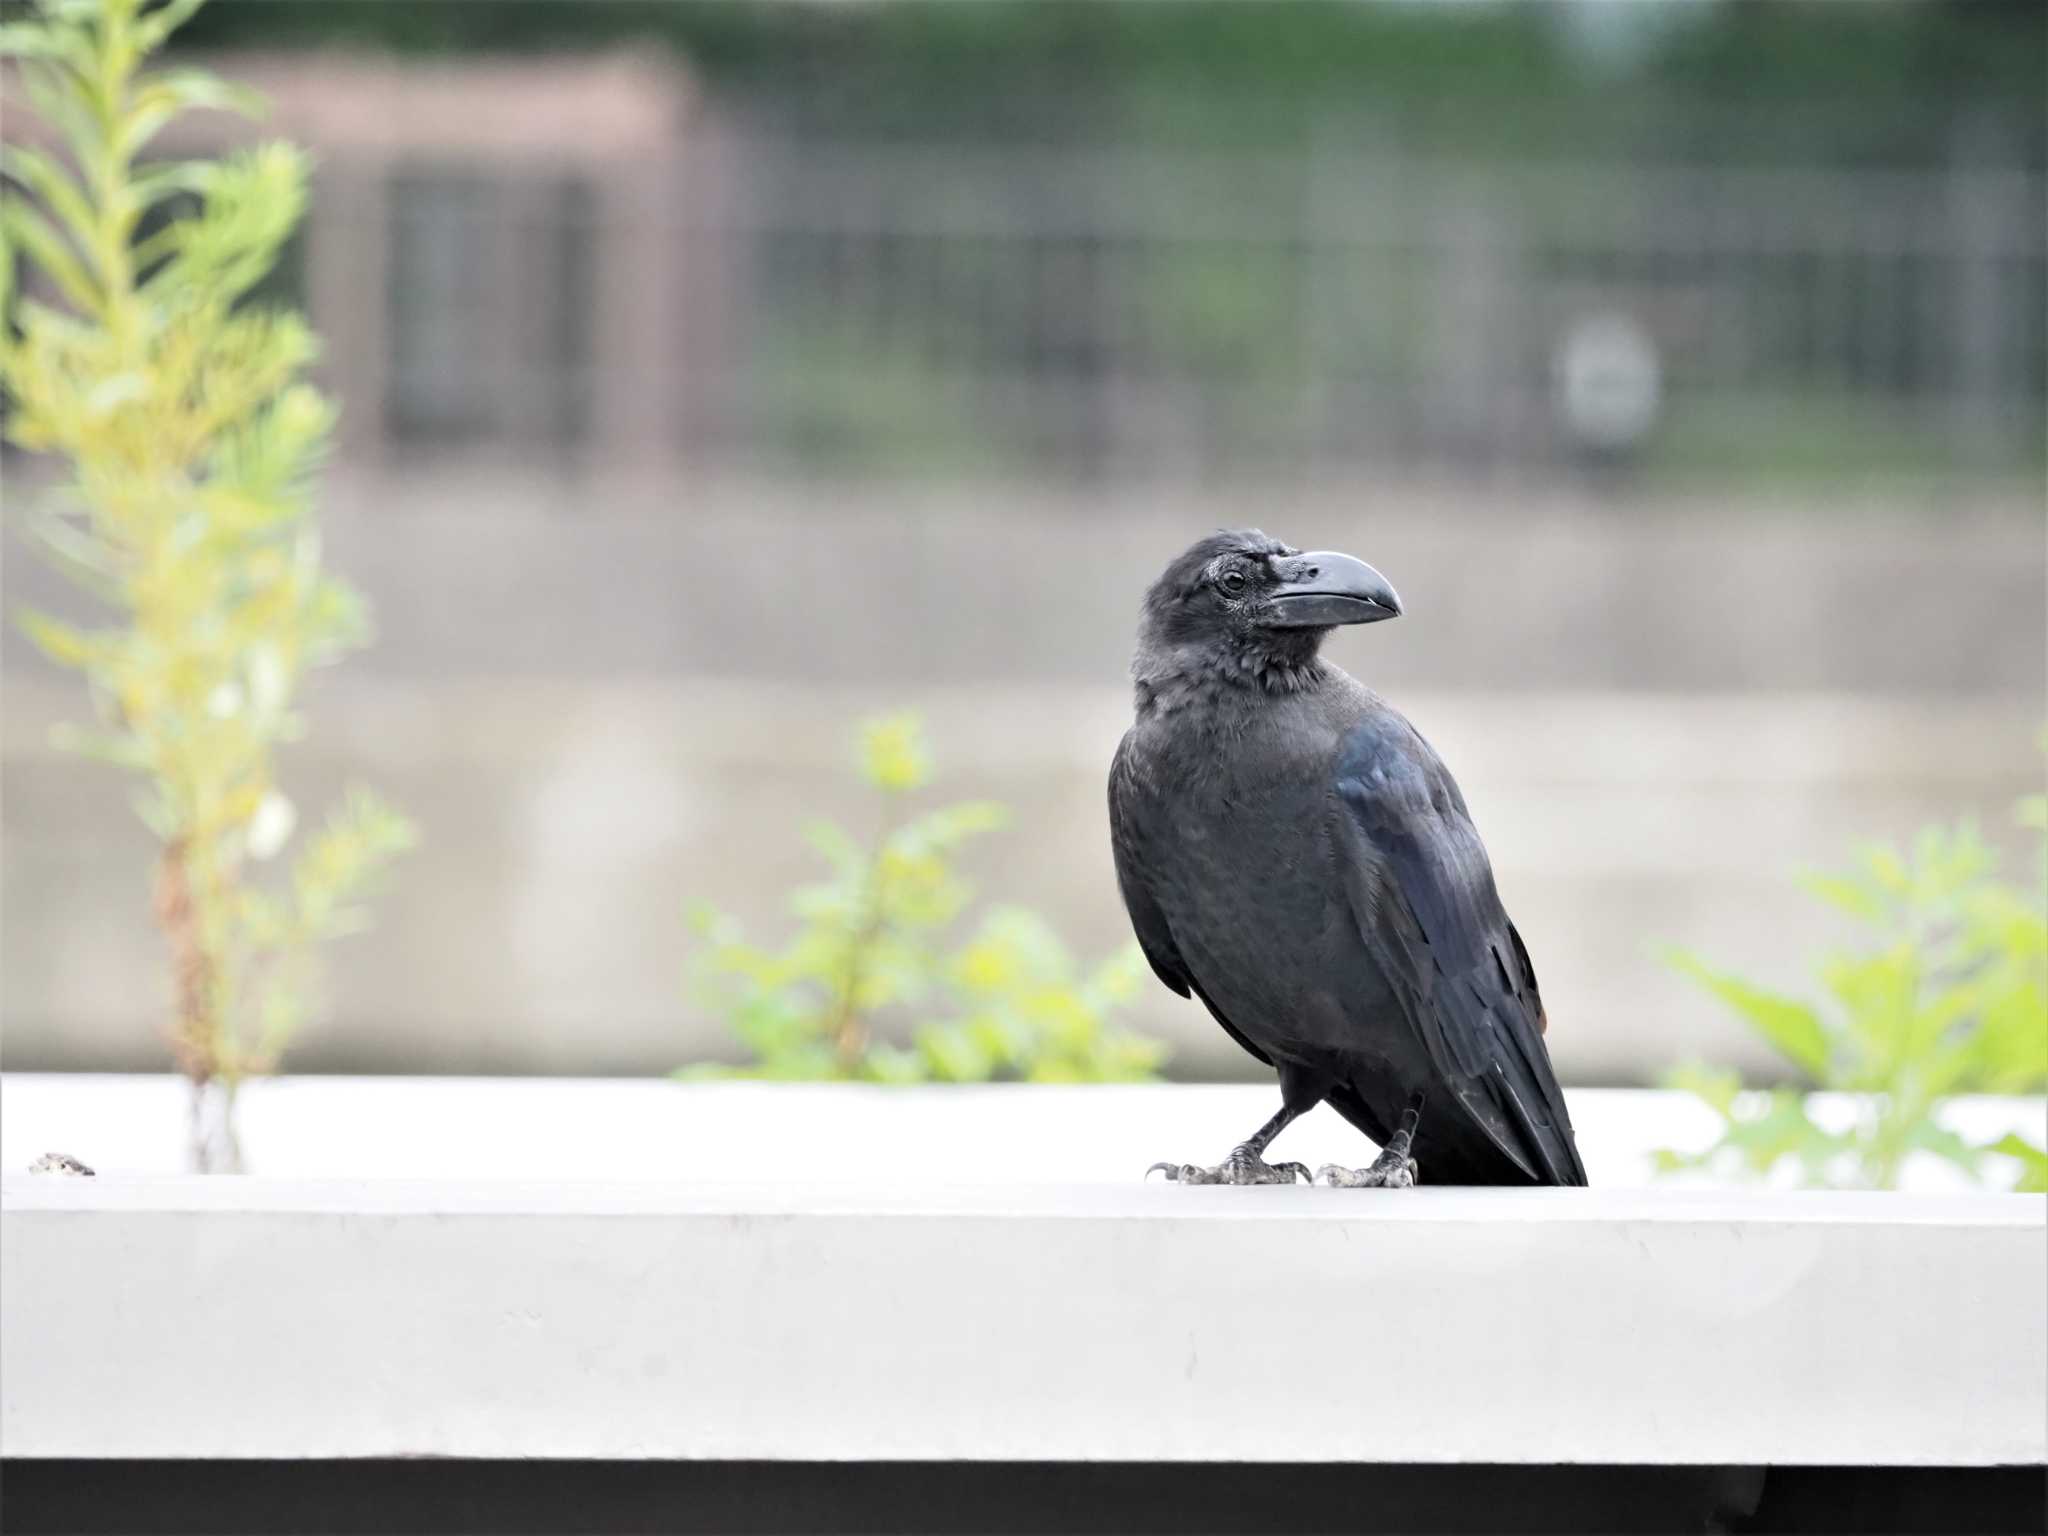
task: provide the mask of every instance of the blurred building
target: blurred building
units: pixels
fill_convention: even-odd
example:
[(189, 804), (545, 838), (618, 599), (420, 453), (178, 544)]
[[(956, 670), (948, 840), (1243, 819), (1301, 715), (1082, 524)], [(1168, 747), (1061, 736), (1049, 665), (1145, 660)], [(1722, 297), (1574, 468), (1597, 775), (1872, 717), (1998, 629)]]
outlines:
[[(387, 786), (427, 830), (377, 932), (337, 952), (336, 1015), (294, 1058), (308, 1068), (654, 1071), (722, 1045), (682, 1002), (685, 900), (709, 895), (767, 925), (807, 866), (803, 820), (867, 814), (844, 766), (849, 723), (871, 709), (916, 705), (931, 715), (947, 791), (1002, 796), (1018, 815), (976, 864), (990, 894), (1040, 903), (1087, 953), (1124, 940), (1107, 854), (1100, 781), (1127, 709), (1121, 677), (1139, 592), (1168, 554), (1219, 523), (1357, 550), (1395, 578), (1411, 616), (1335, 645), (1337, 657), (1407, 707), (1459, 770), (1543, 976), (1567, 1078), (1639, 1081), (1687, 1050), (1769, 1062), (1659, 966), (1657, 946), (1680, 943), (1787, 985), (1829, 929), (1787, 872), (1967, 810), (1999, 828), (2009, 800), (2041, 779), (2048, 253), (2039, 117), (1921, 102), (1938, 155), (1835, 154), (1827, 114), (1707, 100), (1471, 146), (1365, 99), (1321, 103), (1287, 134), (1230, 141), (1051, 109), (953, 134), (854, 120), (787, 93), (714, 89), (680, 56), (651, 47), (592, 55), (434, 56), (275, 51), (213, 61), (273, 98), (272, 128), (318, 156), (312, 214), (271, 290), (309, 308), (345, 420), (328, 496), (332, 556), (376, 601), (382, 642), (317, 688), (285, 778), (310, 803), (356, 772)], [(4, 1019), (9, 1067), (154, 1064), (159, 958), (147, 917), (145, 843), (112, 776), (51, 754), (42, 729), (84, 701), (10, 638), (4, 652)], [(1159, 991), (1141, 1010), (1196, 1075), (1249, 1067), (1200, 1014)], [(54, 585), (18, 555), (3, 572), (10, 604)], [(208, 120), (168, 147), (204, 153), (247, 130)]]

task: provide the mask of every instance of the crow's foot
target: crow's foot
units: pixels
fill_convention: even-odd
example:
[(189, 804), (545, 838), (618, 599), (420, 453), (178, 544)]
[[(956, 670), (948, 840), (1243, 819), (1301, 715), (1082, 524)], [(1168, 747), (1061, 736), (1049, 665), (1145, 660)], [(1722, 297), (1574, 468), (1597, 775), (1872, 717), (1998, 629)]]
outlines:
[(1294, 1184), (1297, 1180), (1312, 1182), (1306, 1166), (1296, 1161), (1269, 1165), (1248, 1145), (1239, 1145), (1221, 1165), (1209, 1167), (1162, 1162), (1153, 1164), (1146, 1172), (1163, 1171), (1168, 1181), (1189, 1184), (1244, 1185)]
[(1393, 1189), (1414, 1187), (1419, 1181), (1419, 1167), (1415, 1160), (1405, 1155), (1405, 1150), (1390, 1149), (1384, 1152), (1366, 1169), (1350, 1169), (1329, 1163), (1319, 1169), (1313, 1182), (1339, 1188), (1384, 1188)]

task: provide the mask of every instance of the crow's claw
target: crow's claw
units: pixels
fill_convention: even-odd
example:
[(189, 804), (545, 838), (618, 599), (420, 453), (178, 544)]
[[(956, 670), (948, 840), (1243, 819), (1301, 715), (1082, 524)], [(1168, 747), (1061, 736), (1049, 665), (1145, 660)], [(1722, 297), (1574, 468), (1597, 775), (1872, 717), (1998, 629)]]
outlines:
[(1211, 1167), (1163, 1162), (1153, 1164), (1146, 1171), (1147, 1179), (1154, 1172), (1163, 1172), (1170, 1183), (1247, 1186), (1312, 1182), (1308, 1169), (1298, 1161), (1268, 1165), (1247, 1147), (1239, 1146), (1222, 1164)]
[(1384, 1155), (1365, 1169), (1351, 1169), (1332, 1164), (1322, 1165), (1312, 1182), (1338, 1188), (1378, 1188), (1397, 1189), (1414, 1187), (1419, 1181), (1419, 1167), (1415, 1159), (1403, 1157), (1391, 1159)]

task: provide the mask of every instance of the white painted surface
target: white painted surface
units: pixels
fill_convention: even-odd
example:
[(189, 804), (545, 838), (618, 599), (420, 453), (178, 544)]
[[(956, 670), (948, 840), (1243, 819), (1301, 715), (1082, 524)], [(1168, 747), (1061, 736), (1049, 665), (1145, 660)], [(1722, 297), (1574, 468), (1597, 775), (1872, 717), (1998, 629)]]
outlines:
[[(184, 1090), (177, 1079), (11, 1076), (0, 1087), (0, 1451), (16, 1456), (510, 1456), (842, 1458), (1953, 1462), (2048, 1460), (2048, 1201), (1996, 1195), (1821, 1196), (1647, 1189), (1650, 1147), (1701, 1145), (1712, 1118), (1684, 1096), (1614, 1090), (1570, 1094), (1594, 1192), (1204, 1190), (1137, 1181), (1154, 1158), (1212, 1161), (1272, 1110), (1270, 1087), (917, 1088), (570, 1080), (285, 1079), (248, 1090), (243, 1135), (259, 1179), (181, 1178)], [(1360, 1162), (1371, 1147), (1326, 1109), (1289, 1128), (1275, 1156)], [(1974, 1100), (1955, 1105), (1951, 1121), (1979, 1136), (2042, 1125), (2041, 1100)], [(97, 1167), (95, 1179), (28, 1178), (20, 1170), (53, 1149)], [(1947, 1169), (1922, 1165), (1921, 1188), (1952, 1188)]]
[(2048, 1460), (2048, 1232), (2038, 1198), (1573, 1191), (1528, 1192), (951, 1185), (907, 1177), (876, 1186), (9, 1177), (0, 1225), (0, 1447), (8, 1456), (299, 1457), (369, 1456), (1999, 1464)]
[[(598, 1179), (665, 1183), (704, 1180), (802, 1185), (885, 1182), (1126, 1184), (1156, 1159), (1214, 1163), (1278, 1107), (1271, 1085), (999, 1086), (927, 1088), (571, 1079), (309, 1078), (256, 1082), (243, 1093), (242, 1137), (252, 1174), (292, 1178)], [(175, 1077), (0, 1074), (0, 1169), (18, 1173), (48, 1150), (73, 1154), (105, 1174), (177, 1174), (183, 1167), (187, 1090)], [(1651, 1182), (1651, 1150), (1664, 1144), (1694, 1151), (1712, 1141), (1715, 1118), (1691, 1096), (1654, 1090), (1571, 1090), (1567, 1093), (1590, 1176), (1598, 1188), (1638, 1187)], [(1282, 1134), (1271, 1155), (1307, 1163), (1369, 1161), (1372, 1147), (1333, 1111), (1321, 1107)], [(1946, 1111), (1951, 1127), (1982, 1140), (2019, 1128), (2038, 1139), (2048, 1132), (2048, 1101), (2039, 1098), (1955, 1100)], [(1907, 1188), (1933, 1193), (1970, 1188), (1950, 1166), (1925, 1157), (1908, 1166)]]

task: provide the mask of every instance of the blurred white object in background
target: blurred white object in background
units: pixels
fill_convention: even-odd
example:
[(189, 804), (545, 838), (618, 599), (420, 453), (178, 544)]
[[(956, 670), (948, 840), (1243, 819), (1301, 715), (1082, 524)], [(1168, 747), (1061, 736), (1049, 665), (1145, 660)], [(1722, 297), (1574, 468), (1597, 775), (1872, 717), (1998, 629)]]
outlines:
[(1584, 317), (1571, 326), (1557, 347), (1553, 365), (1558, 409), (1569, 432), (1580, 445), (1602, 453), (1622, 453), (1642, 440), (1658, 420), (1662, 390), (1662, 372), (1656, 346), (1644, 329), (1626, 314), (1610, 313)]

